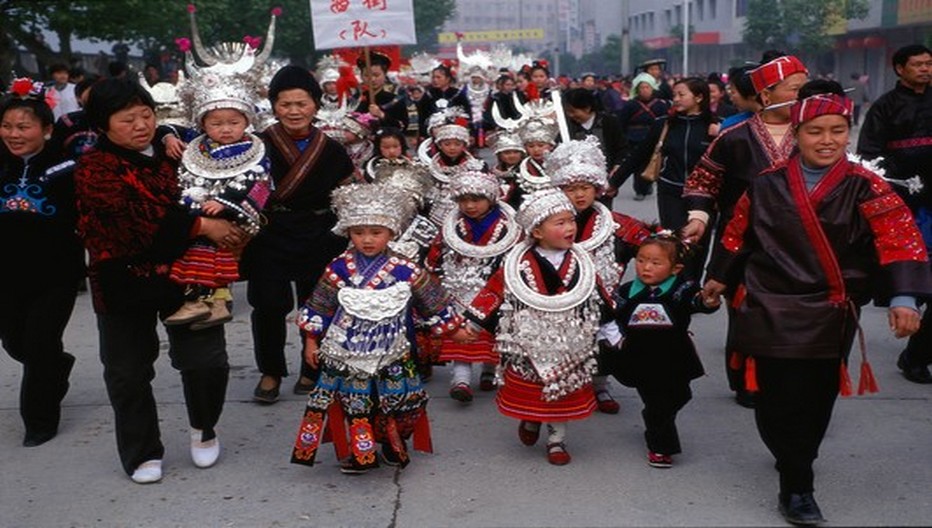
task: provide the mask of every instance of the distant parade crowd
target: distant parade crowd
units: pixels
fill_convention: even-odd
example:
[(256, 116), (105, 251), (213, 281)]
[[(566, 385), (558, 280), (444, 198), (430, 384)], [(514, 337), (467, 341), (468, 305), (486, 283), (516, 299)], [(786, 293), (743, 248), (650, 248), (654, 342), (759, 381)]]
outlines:
[[(777, 462), (779, 511), (791, 525), (824, 523), (814, 492), (813, 467), (837, 397), (877, 391), (858, 319), (866, 303), (887, 307), (891, 332), (908, 340), (896, 363), (908, 381), (932, 384), (932, 322), (925, 304), (932, 294), (928, 248), (932, 240), (932, 91), (932, 52), (920, 44), (903, 47), (891, 56), (898, 83), (880, 97), (870, 97), (865, 76), (854, 74), (844, 84), (813, 76), (801, 59), (776, 50), (720, 75), (670, 77), (662, 60), (645, 61), (631, 80), (608, 81), (591, 74), (553, 79), (547, 62), (500, 47), (459, 53), (453, 62), (421, 53), (403, 59), (375, 51), (324, 56), (313, 71), (271, 59), (275, 11), (265, 40), (203, 46), (191, 11), (192, 37), (177, 40), (186, 60), (174, 83), (160, 82), (154, 66), (138, 73), (115, 61), (106, 76), (74, 79), (66, 66), (51, 66), (49, 84), (22, 77), (11, 81), (0, 107), (0, 233), (7, 249), (7, 291), (0, 299), (0, 341), (23, 367), (20, 403), (25, 447), (38, 447), (56, 437), (74, 358), (62, 337), (87, 277), (96, 315), (100, 354), (122, 468), (139, 485), (161, 481), (163, 450), (152, 386), (163, 324), (172, 365), (181, 375), (194, 466), (213, 467), (222, 452), (217, 430), (230, 375), (223, 324), (231, 320), (232, 283), (245, 280), (256, 365), (261, 375), (252, 394), (257, 404), (275, 404), (289, 370), (286, 325), (298, 325), (302, 355), (291, 362), (295, 393), (308, 395), (290, 456), (293, 463), (314, 466), (321, 444), (332, 441), (342, 473), (362, 474), (384, 465), (405, 468), (413, 450), (431, 451), (426, 385), (436, 365), (449, 365), (449, 397), (469, 406), (476, 390), (492, 392), (499, 412), (517, 420), (517, 439), (528, 447), (542, 441), (549, 464), (570, 464), (568, 423), (599, 413), (618, 414), (610, 380), (635, 389), (642, 400), (647, 464), (670, 469), (681, 449), (676, 417), (692, 397), (690, 382), (705, 373), (688, 328), (693, 315), (727, 311), (724, 366), (737, 403), (755, 410), (757, 430)], [(613, 208), (614, 197), (630, 178), (636, 201), (655, 194), (660, 221), (635, 218)]]

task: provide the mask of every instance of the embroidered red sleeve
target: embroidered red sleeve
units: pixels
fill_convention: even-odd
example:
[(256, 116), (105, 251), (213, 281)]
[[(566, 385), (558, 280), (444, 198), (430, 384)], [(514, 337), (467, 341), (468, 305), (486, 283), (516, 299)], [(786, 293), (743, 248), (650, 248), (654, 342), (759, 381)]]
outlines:
[(718, 141), (715, 141), (703, 155), (693, 170), (687, 178), (683, 193), (683, 197), (701, 197), (717, 199), (722, 185), (725, 168), (716, 158), (719, 152)]
[(721, 240), (722, 246), (729, 252), (736, 253), (743, 247), (745, 234), (749, 225), (749, 215), (751, 202), (747, 193), (744, 193), (738, 201), (735, 207), (733, 217), (726, 227)]
[(468, 309), (471, 315), (480, 321), (485, 321), (491, 317), (498, 309), (504, 301), (504, 271), (500, 267), (490, 278), (485, 286), (473, 299), (471, 304)]
[(894, 262), (903, 261), (926, 262), (928, 258), (926, 247), (912, 215), (900, 197), (888, 188), (886, 193), (858, 205), (861, 213), (867, 221), (874, 236), (874, 242), (881, 266)]
[(439, 274), (442, 261), (443, 239), (442, 234), (438, 233), (438, 234), (431, 243), (424, 262), (426, 269), (432, 273)]
[(650, 236), (650, 231), (647, 224), (633, 217), (619, 213), (613, 211), (613, 219), (619, 227), (615, 232), (616, 238), (624, 243), (639, 247), (644, 240)]

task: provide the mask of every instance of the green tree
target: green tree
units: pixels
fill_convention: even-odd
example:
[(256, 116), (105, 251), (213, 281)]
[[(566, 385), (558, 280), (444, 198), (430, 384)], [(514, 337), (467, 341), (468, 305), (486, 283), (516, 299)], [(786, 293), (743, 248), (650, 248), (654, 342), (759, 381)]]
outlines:
[(804, 52), (811, 53), (820, 53), (831, 49), (834, 37), (828, 33), (834, 27), (852, 19), (861, 19), (867, 16), (870, 8), (869, 0), (749, 0), (747, 20), (744, 32), (744, 42), (757, 50), (772, 49), (779, 49), (794, 53)]
[[(41, 62), (68, 61), (72, 58), (72, 42), (76, 37), (94, 41), (118, 41), (137, 45), (150, 52), (175, 50), (175, 38), (190, 36), (187, 7), (188, 1), (153, 2), (148, 0), (0, 0), (0, 71), (9, 71), (14, 48), (21, 47), (34, 54)], [(297, 63), (309, 63), (314, 51), (308, 0), (262, 0), (247, 2), (240, 0), (196, 0), (198, 24), (205, 44), (221, 41), (240, 41), (244, 35), (264, 36), (272, 7), (281, 7), (282, 15), (278, 20), (274, 56), (286, 57)], [(437, 32), (454, 13), (455, 0), (414, 0), (416, 30), (419, 37), (419, 47), (435, 47)], [(43, 28), (56, 33), (61, 44), (59, 49), (53, 51), (41, 38)]]

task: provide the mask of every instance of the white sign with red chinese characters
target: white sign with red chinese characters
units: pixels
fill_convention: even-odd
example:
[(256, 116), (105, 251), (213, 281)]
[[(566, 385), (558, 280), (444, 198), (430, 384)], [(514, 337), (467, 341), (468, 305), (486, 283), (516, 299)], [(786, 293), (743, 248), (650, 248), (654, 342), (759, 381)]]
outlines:
[(413, 0), (310, 0), (315, 49), (327, 49), (384, 45), (417, 44), (413, 8)]

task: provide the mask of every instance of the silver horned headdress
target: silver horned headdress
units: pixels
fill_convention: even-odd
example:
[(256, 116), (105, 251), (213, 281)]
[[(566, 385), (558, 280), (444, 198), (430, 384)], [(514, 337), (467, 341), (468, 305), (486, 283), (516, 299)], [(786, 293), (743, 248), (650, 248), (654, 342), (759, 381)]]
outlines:
[(560, 187), (576, 183), (588, 183), (599, 189), (604, 189), (608, 184), (605, 157), (601, 150), (599, 140), (594, 136), (589, 136), (582, 140), (571, 140), (560, 144), (549, 154), (544, 163), (544, 170), (549, 175), (554, 186)]

